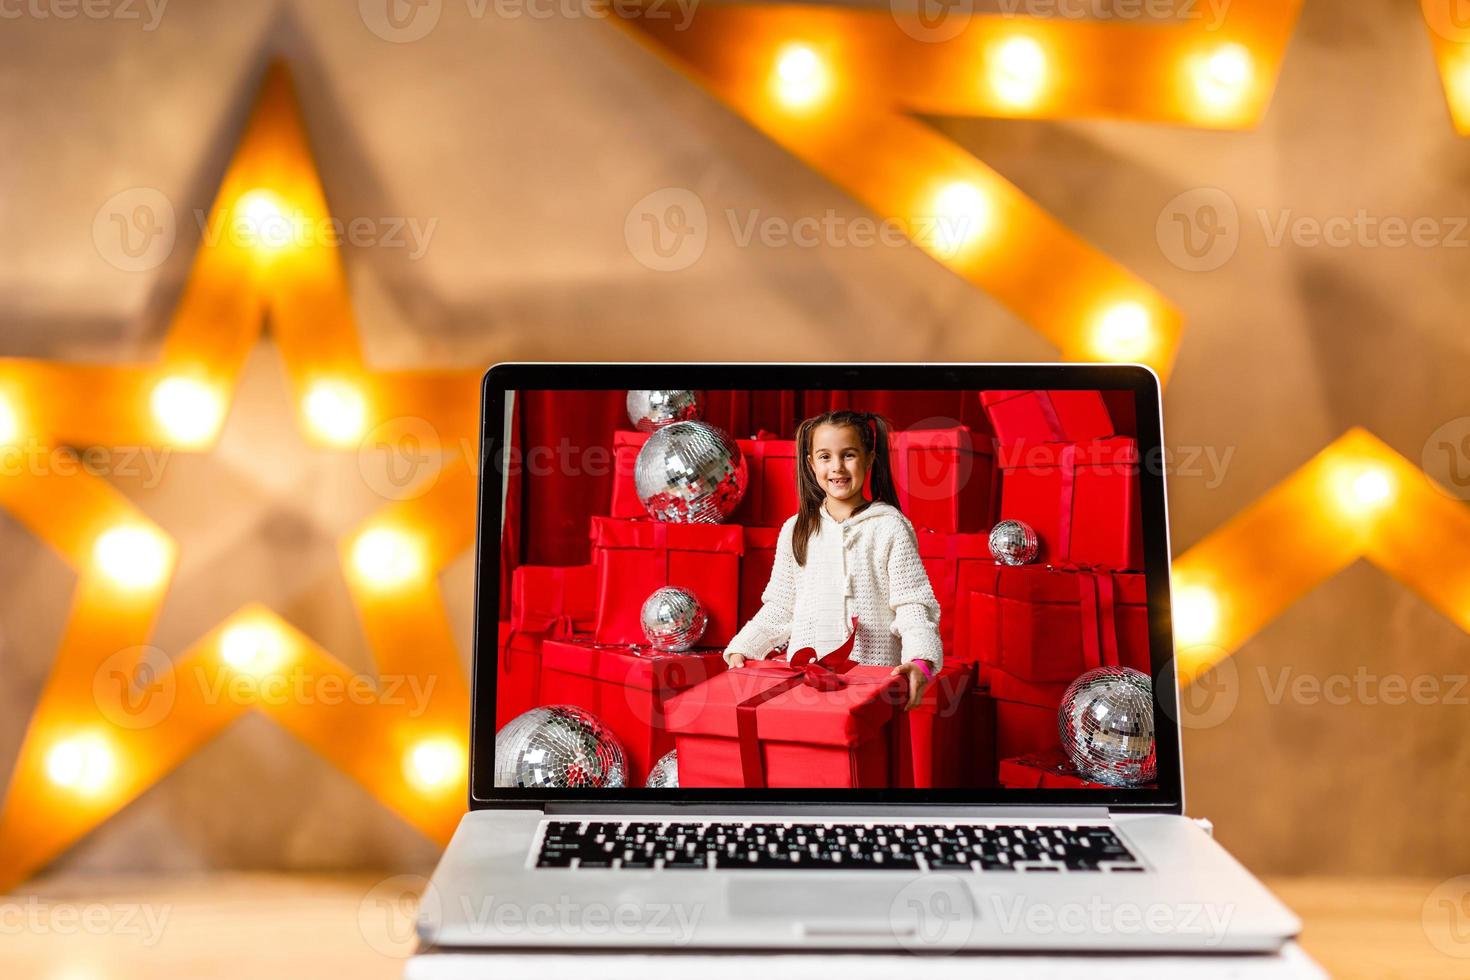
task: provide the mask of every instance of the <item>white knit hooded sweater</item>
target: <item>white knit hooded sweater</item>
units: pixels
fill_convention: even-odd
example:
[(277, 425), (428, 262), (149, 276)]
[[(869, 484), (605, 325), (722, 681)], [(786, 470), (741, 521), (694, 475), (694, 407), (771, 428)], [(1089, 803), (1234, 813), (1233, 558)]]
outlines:
[(820, 657), (845, 642), (853, 615), (859, 618), (852, 660), (866, 665), (889, 666), (924, 658), (938, 670), (944, 657), (938, 629), (940, 609), (918, 552), (914, 527), (896, 507), (875, 500), (860, 512), (839, 523), (822, 506), (819, 527), (809, 540), (805, 566), (798, 565), (793, 552), (794, 515), (783, 524), (778, 537), (772, 574), (762, 596), (762, 607), (727, 644), (726, 655), (737, 653), (756, 660), (785, 643), (789, 651), (811, 646)]

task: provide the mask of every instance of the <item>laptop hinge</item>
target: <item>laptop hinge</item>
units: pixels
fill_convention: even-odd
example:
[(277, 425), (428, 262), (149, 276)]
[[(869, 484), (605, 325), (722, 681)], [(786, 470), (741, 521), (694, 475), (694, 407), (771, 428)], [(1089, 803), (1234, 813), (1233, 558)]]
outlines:
[(1025, 807), (943, 805), (866, 805), (729, 803), (649, 804), (602, 802), (575, 803), (547, 802), (543, 810), (549, 815), (584, 814), (635, 814), (677, 818), (688, 815), (791, 817), (832, 817), (859, 820), (874, 816), (922, 818), (940, 820), (948, 818), (1106, 820), (1111, 815), (1105, 806)]

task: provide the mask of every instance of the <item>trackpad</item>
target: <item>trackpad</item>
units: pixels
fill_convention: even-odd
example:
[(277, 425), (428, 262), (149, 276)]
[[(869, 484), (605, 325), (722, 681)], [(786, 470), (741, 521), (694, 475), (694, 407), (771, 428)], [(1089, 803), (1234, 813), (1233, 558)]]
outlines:
[(806, 881), (742, 879), (731, 880), (727, 894), (731, 916), (746, 918), (771, 918), (793, 923), (808, 922), (870, 924), (886, 928), (907, 927), (938, 912), (972, 921), (976, 911), (970, 893), (949, 876), (897, 876), (893, 882), (835, 882), (833, 876), (823, 875)]

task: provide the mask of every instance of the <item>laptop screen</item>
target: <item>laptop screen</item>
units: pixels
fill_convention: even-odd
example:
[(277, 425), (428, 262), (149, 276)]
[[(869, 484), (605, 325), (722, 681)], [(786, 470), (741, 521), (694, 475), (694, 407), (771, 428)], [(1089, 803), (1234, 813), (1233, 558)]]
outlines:
[(953, 387), (709, 386), (657, 389), (487, 386), (487, 456), (482, 533), (476, 688), (476, 796), (1020, 801), (1048, 796), (1079, 802), (1153, 802), (1178, 797), (1171, 665), (1154, 654), (1167, 623), (1164, 556), (1161, 478), (1145, 464), (1159, 441), (1154, 379), (1137, 368), (1091, 376), (1111, 383), (1069, 388), (1086, 369), (1057, 368), (1048, 387), (1021, 387), (1022, 378), (949, 377)]

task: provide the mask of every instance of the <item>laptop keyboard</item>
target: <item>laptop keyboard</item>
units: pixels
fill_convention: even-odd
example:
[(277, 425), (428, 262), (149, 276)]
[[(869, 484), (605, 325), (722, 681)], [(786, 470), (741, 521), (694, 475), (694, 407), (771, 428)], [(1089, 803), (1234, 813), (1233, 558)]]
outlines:
[(669, 822), (615, 822), (547, 821), (536, 864), (538, 868), (840, 870), (1084, 872), (1088, 871), (1141, 872), (1145, 868), (1107, 825), (1050, 826), (946, 824)]

